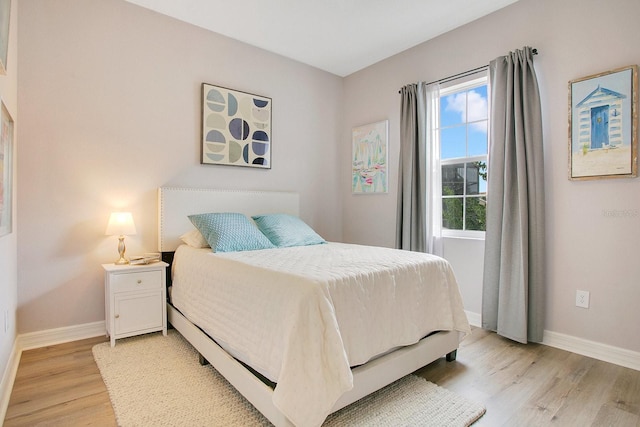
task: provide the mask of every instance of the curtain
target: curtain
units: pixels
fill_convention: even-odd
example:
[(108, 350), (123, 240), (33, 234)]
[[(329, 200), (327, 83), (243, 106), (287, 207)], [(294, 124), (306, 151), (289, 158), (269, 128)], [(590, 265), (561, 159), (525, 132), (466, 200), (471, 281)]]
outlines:
[(438, 84), (430, 85), (421, 82), (404, 86), (401, 90), (400, 151), (399, 181), (396, 234), (396, 247), (407, 250), (425, 252), (442, 255), (441, 242), (441, 189), (439, 169), (439, 148), (433, 130), (437, 121), (437, 108), (433, 107), (439, 96)]
[(545, 230), (544, 221), (544, 180), (542, 124), (539, 92), (533, 64), (532, 48), (527, 47), (491, 61), (489, 69), (491, 100), (489, 162), (482, 311), (482, 326), (518, 342), (541, 342), (543, 337), (545, 272), (544, 259)]

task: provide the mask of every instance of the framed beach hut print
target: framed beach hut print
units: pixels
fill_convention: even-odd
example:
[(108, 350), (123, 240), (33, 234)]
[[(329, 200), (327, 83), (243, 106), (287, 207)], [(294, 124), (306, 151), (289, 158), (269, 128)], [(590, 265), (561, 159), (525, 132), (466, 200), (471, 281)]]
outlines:
[(637, 65), (634, 65), (569, 81), (569, 179), (574, 180), (584, 180), (604, 178), (637, 177), (637, 147), (638, 97), (637, 90), (638, 82)]

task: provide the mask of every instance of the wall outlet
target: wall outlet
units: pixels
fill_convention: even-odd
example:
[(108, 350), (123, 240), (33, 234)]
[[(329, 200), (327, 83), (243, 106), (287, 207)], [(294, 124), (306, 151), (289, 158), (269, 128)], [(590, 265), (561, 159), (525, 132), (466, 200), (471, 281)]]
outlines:
[(588, 308), (589, 308), (589, 305), (590, 295), (589, 291), (577, 290), (576, 293), (576, 303), (575, 303), (577, 307)]

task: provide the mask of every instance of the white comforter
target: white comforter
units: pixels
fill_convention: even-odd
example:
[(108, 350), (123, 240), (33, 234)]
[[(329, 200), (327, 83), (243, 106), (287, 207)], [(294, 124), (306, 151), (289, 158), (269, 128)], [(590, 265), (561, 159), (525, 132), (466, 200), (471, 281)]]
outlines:
[(212, 336), (229, 352), (277, 383), (273, 397), (274, 405), (297, 426), (315, 426), (321, 424), (339, 397), (354, 386), (350, 368), (398, 346), (413, 344), (429, 333), (438, 330), (457, 330), (468, 334), (470, 330), (454, 275), (447, 261), (431, 255), (376, 247), (331, 243), (312, 246), (216, 254), (207, 249), (196, 249), (186, 246), (179, 247), (174, 260), (172, 302), (185, 316)]

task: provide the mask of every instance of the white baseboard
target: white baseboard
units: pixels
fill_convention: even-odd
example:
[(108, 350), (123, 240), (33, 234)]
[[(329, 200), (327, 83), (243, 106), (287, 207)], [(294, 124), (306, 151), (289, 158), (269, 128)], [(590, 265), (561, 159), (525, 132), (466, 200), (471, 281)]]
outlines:
[(471, 326), (477, 327), (481, 327), (481, 314), (465, 310), (468, 320)]
[(96, 322), (59, 328), (23, 334), (18, 336), (19, 347), (21, 351), (37, 348), (90, 338), (102, 335), (106, 335), (106, 331), (105, 320)]
[[(545, 330), (543, 334), (543, 340), (542, 344), (614, 364), (640, 371), (640, 353), (625, 349), (568, 335), (556, 332)], [(465, 311), (470, 324), (476, 327), (482, 327), (481, 314), (469, 311)]]
[(18, 335), (15, 340), (12, 351), (0, 384), (0, 422), (5, 419), (7, 409), (20, 360), (22, 351), (94, 337), (106, 334), (106, 328), (104, 320), (98, 322), (59, 328)]
[(0, 383), (0, 423), (5, 419), (15, 378), (17, 373), (18, 368), (21, 355), (21, 351), (18, 345), (18, 340), (16, 339), (13, 345), (12, 351), (7, 364)]
[(617, 347), (555, 332), (545, 330), (543, 337), (543, 344), (589, 357), (618, 365), (640, 371), (640, 353)]

